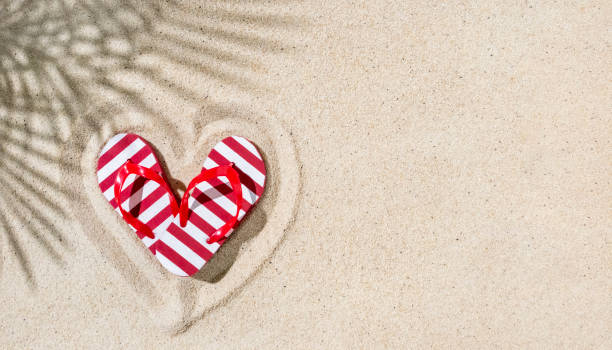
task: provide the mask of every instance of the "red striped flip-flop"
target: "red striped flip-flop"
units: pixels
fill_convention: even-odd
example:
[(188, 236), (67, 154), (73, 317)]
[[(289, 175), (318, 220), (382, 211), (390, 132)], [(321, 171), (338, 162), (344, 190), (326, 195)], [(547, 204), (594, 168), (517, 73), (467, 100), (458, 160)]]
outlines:
[[(201, 173), (193, 179), (187, 188), (179, 206), (167, 182), (160, 164), (151, 147), (145, 140), (135, 134), (117, 134), (103, 148), (99, 157), (97, 173), (99, 185), (105, 197), (117, 212), (121, 214), (132, 229), (166, 269), (179, 276), (191, 276), (201, 269), (212, 257), (240, 221), (259, 199), (264, 191), (266, 172), (262, 158), (254, 145), (244, 138), (237, 136), (227, 137), (216, 145), (205, 160)], [(116, 205), (119, 200), (121, 207)]]

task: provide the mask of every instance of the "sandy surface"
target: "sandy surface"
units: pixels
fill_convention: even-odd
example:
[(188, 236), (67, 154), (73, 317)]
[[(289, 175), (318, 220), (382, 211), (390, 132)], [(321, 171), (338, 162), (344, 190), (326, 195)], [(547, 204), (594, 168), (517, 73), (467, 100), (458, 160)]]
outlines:
[[(0, 5), (0, 312), (1, 348), (426, 348), (612, 348), (612, 284), (611, 99), (612, 59), (610, 43), (612, 8), (609, 2), (439, 3), (435, 1), (190, 1), (185, 6), (178, 1), (50, 0), (40, 6), (26, 2), (2, 0)], [(270, 179), (262, 202), (197, 278), (180, 279), (165, 272), (103, 199), (95, 180), (95, 158), (107, 138), (120, 131), (137, 132), (151, 141), (165, 162), (176, 189), (196, 175), (209, 148), (224, 135), (236, 133), (253, 139), (266, 159)]]

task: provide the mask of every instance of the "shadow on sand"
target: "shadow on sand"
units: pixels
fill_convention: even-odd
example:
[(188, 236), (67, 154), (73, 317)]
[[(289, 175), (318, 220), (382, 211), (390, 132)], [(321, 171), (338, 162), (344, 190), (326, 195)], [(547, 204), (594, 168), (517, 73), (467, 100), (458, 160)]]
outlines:
[[(77, 122), (101, 138), (101, 127), (110, 121), (88, 112), (91, 107), (119, 101), (128, 104), (162, 128), (173, 129), (152, 100), (143, 97), (140, 88), (125, 83), (117, 77), (132, 76), (147, 82), (148, 89), (158, 90), (161, 94), (173, 94), (198, 105), (208, 97), (208, 91), (196, 91), (184, 82), (176, 81), (166, 73), (166, 67), (151, 63), (153, 57), (212, 81), (214, 85), (229, 85), (253, 95), (269, 94), (267, 86), (259, 86), (253, 78), (263, 71), (258, 55), (283, 53), (283, 44), (267, 34), (276, 30), (294, 28), (302, 24), (299, 19), (253, 2), (204, 2), (200, 5), (185, 5), (179, 1), (166, 1), (162, 7), (157, 1), (79, 0), (69, 2), (65, 0), (32, 1), (28, 0), (0, 0), (0, 231), (5, 238), (2, 245), (2, 254), (16, 259), (29, 286), (36, 290), (36, 265), (45, 261), (34, 261), (28, 252), (34, 244), (43, 250), (53, 263), (63, 265), (72, 248), (65, 228), (57, 224), (67, 217), (69, 209), (58, 203), (84, 200), (65, 186), (57, 174), (80, 171), (78, 159), (62, 159), (61, 147), (71, 136)], [(264, 211), (254, 210), (237, 233), (196, 278), (210, 282), (220, 281), (231, 266), (243, 242), (257, 235), (266, 222)], [(86, 140), (78, 140), (76, 146), (84, 148)]]

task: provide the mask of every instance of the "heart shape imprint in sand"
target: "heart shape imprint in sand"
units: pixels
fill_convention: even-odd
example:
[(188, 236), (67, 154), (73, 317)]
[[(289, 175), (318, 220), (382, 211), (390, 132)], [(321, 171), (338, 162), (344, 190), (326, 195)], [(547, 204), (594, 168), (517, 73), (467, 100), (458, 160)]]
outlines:
[(265, 188), (266, 171), (264, 162), (256, 147), (244, 137), (231, 136), (224, 139), (213, 148), (204, 162), (202, 171), (188, 186), (179, 207), (169, 185), (160, 163), (152, 147), (139, 135), (122, 133), (111, 138), (103, 148), (98, 159), (97, 176), (99, 186), (104, 196), (111, 205), (128, 223), (145, 245), (168, 271), (180, 276), (190, 276), (198, 272), (213, 256), (238, 224), (261, 197)]

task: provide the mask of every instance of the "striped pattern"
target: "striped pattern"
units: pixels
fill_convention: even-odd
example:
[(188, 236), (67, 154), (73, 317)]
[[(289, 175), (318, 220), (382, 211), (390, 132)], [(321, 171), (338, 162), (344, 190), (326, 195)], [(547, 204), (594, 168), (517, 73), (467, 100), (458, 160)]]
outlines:
[[(233, 217), (236, 211), (235, 199), (227, 177), (222, 177), (197, 185), (188, 200), (190, 210), (188, 224), (184, 227), (180, 227), (179, 218), (172, 216), (169, 197), (163, 188), (154, 182), (132, 175), (127, 178), (121, 194), (122, 207), (150, 227), (155, 234), (155, 238), (151, 239), (136, 231), (138, 236), (168, 271), (180, 276), (191, 276), (201, 269), (225, 241), (210, 244), (206, 243), (208, 237)], [(216, 145), (204, 162), (203, 168), (208, 169), (233, 163), (240, 176), (243, 194), (242, 208), (239, 217), (239, 221), (259, 199), (264, 192), (266, 172), (263, 160), (256, 148), (250, 141), (238, 136), (231, 136), (223, 140)], [(119, 213), (114, 197), (113, 187), (117, 171), (129, 159), (135, 163), (161, 173), (162, 169), (151, 147), (139, 136), (132, 134), (118, 134), (109, 140), (102, 150), (98, 162), (97, 175), (100, 189), (113, 208)]]

